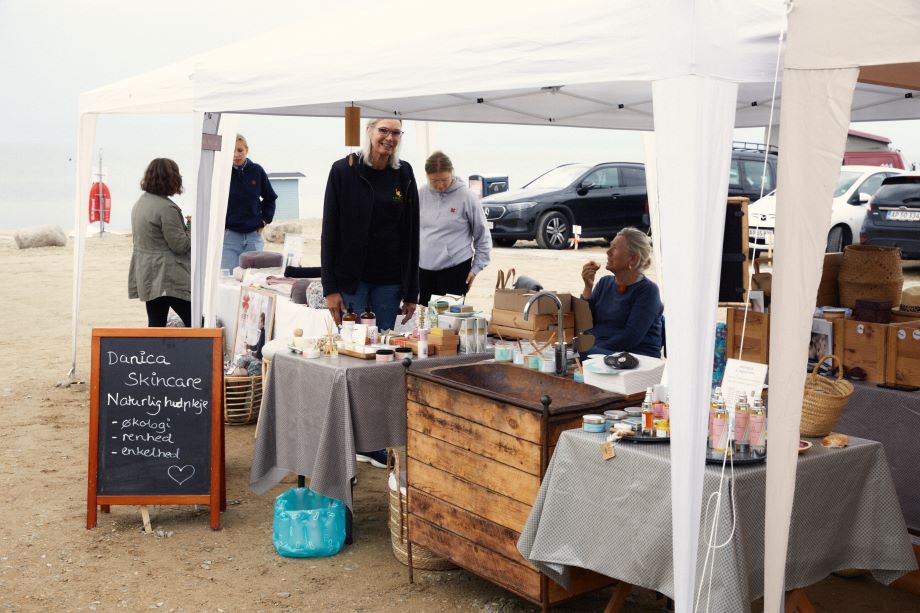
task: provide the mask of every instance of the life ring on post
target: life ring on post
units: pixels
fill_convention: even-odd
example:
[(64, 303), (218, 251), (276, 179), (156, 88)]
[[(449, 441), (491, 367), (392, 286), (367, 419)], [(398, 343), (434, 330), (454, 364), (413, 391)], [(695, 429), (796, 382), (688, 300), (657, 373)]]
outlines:
[[(103, 183), (95, 182), (90, 189), (89, 206), (89, 222), (94, 223), (100, 221), (100, 213), (105, 224), (110, 222), (111, 202), (110, 192), (107, 186)], [(101, 194), (101, 203), (100, 200), (100, 192)]]

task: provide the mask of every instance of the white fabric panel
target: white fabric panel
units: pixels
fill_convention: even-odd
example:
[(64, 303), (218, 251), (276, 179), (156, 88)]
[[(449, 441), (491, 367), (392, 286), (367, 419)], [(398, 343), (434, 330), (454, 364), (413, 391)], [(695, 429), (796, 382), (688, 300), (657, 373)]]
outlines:
[(672, 431), (671, 452), (672, 514), (675, 606), (678, 613), (691, 612), (694, 604), (706, 436), (713, 347), (734, 114), (738, 89), (735, 83), (708, 78), (686, 76), (653, 83), (656, 159), (660, 213), (660, 242), (667, 281), (664, 292)]
[(187, 192), (196, 194), (195, 205), (192, 221), (191, 276), (191, 318), (193, 328), (201, 325), (203, 313), (209, 311), (209, 303), (205, 291), (205, 275), (203, 271), (207, 270), (207, 256), (209, 245), (208, 237), (211, 218), (209, 209), (212, 173), (215, 152), (200, 148), (205, 134), (217, 134), (221, 115), (210, 113), (197, 113), (193, 122), (195, 132), (193, 141), (198, 155), (193, 156), (194, 166), (187, 176), (194, 177), (193, 182), (185, 186)]
[(839, 175), (850, 119), (850, 107), (858, 68), (830, 70), (784, 70), (786, 97), (780, 114), (780, 141), (783, 154), (779, 157), (775, 241), (770, 330), (770, 388), (768, 414), (769, 448), (767, 463), (765, 533), (765, 612), (780, 612), (783, 607), (784, 577), (790, 519), (794, 492), (803, 388), (806, 376), (807, 350), (831, 213), (832, 195)]
[(68, 376), (71, 382), (76, 380), (77, 354), (77, 336), (79, 321), (80, 298), (82, 282), (82, 264), (84, 256), (87, 227), (88, 223), (87, 204), (88, 191), (91, 185), (92, 164), (97, 120), (97, 113), (81, 113), (78, 129), (78, 147), (77, 151), (75, 207), (74, 263), (72, 298), (72, 363)]
[(208, 200), (203, 205), (200, 199), (195, 208), (206, 206), (208, 213), (203, 219), (207, 219), (207, 236), (206, 267), (196, 270), (195, 285), (203, 288), (204, 310), (207, 316), (205, 327), (214, 326), (214, 315), (213, 301), (217, 299), (218, 286), (220, 281), (220, 266), (229, 190), (230, 175), (232, 168), (232, 161), (239, 121), (235, 115), (220, 115), (218, 133), (222, 138), (222, 149), (213, 155), (213, 176), (209, 186)]
[(920, 3), (915, 0), (861, 0), (842, 3), (838, 0), (796, 0), (789, 18), (787, 49), (785, 59), (785, 68), (835, 68), (904, 63), (920, 61)]
[(159, 113), (188, 112), (192, 111), (194, 94), (193, 79), (196, 62), (203, 54), (99, 88), (81, 94), (80, 99), (81, 110), (102, 113)]

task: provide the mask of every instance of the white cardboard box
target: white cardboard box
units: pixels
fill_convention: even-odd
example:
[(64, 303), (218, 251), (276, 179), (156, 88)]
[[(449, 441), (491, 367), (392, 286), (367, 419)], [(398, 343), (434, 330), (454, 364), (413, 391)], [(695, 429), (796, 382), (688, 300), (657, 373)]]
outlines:
[(630, 395), (645, 392), (648, 387), (652, 387), (660, 383), (663, 374), (665, 363), (663, 359), (633, 354), (639, 361), (637, 368), (629, 370), (618, 370), (606, 366), (603, 361), (603, 356), (591, 357), (584, 362), (584, 382), (605, 390), (626, 395)]

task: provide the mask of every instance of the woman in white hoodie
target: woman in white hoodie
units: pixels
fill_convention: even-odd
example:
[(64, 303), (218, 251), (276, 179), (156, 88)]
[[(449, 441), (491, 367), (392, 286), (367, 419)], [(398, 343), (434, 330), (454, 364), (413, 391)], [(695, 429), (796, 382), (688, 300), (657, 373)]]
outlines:
[(427, 304), (432, 295), (466, 295), (476, 275), (489, 264), (492, 242), (485, 216), (478, 199), (454, 173), (452, 162), (443, 152), (436, 151), (426, 160), (425, 169), (429, 183), (419, 190), (420, 220), (420, 245), (419, 268), (420, 304)]

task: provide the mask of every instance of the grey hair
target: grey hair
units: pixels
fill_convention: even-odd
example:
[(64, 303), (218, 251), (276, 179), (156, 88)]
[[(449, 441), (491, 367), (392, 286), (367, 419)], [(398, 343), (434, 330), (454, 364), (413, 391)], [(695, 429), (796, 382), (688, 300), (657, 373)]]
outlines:
[[(367, 124), (365, 130), (365, 137), (361, 153), (361, 158), (364, 163), (369, 165), (369, 160), (371, 159), (372, 141), (372, 134), (378, 123), (384, 119), (394, 119), (388, 117), (386, 118), (378, 118), (370, 120)], [(392, 169), (400, 169), (400, 160), (399, 158), (401, 149), (402, 139), (397, 140), (396, 145), (390, 158), (388, 164)], [(400, 123), (402, 127), (402, 119), (397, 119)]]
[(630, 256), (639, 256), (639, 261), (637, 267), (640, 271), (648, 268), (651, 262), (652, 250), (652, 245), (650, 237), (643, 232), (633, 227), (626, 227), (619, 231), (616, 236), (622, 236), (626, 244), (626, 248)]

